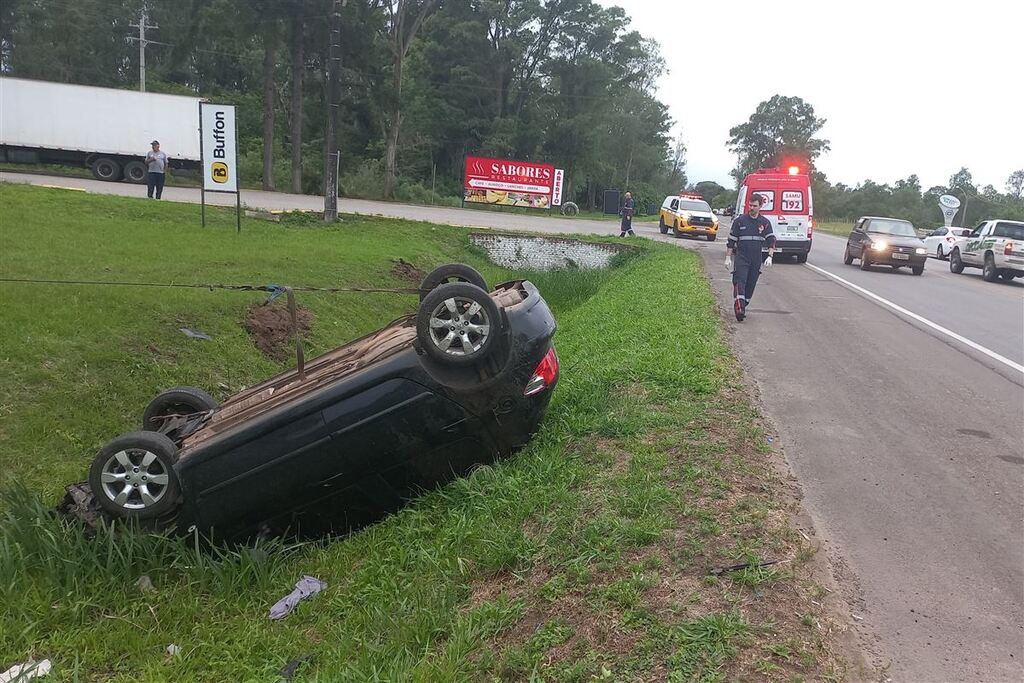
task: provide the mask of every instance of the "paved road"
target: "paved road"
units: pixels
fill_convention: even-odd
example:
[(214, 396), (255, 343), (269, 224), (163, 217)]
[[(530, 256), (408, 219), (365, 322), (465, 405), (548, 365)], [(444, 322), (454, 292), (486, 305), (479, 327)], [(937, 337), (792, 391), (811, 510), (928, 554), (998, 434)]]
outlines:
[[(865, 272), (841, 264), (843, 240), (819, 233), (808, 266), (777, 263), (761, 280), (746, 323), (727, 321), (733, 346), (753, 379), (804, 491), (804, 502), (850, 603), (865, 620), (856, 623), (866, 648), (874, 653), (895, 682), (1021, 681), (1024, 677), (1024, 373), (1016, 367), (1024, 363), (1024, 285), (983, 283), (977, 273), (953, 276), (945, 263), (930, 260), (922, 278), (884, 270)], [(613, 223), (341, 200), (342, 211), (505, 229), (609, 234)], [(731, 284), (722, 264), (725, 244), (680, 239), (677, 244), (701, 251), (724, 312), (731, 312)], [(139, 187), (82, 180), (0, 173), (0, 180), (79, 187), (114, 194), (139, 194)], [(319, 198), (247, 191), (245, 204), (262, 208), (319, 208)], [(168, 187), (164, 197), (176, 201), (198, 201), (198, 191)], [(662, 240), (655, 227), (637, 224), (639, 235)]]
[(745, 323), (731, 322), (731, 284), (723, 266), (723, 245), (690, 243), (701, 251), (732, 334), (733, 347), (754, 380), (804, 494), (804, 504), (827, 543), (829, 557), (851, 604), (864, 621), (856, 623), (863, 642), (896, 682), (1024, 681), (1024, 373), (830, 277), (838, 276), (1020, 365), (1024, 357), (1024, 286), (984, 283), (978, 275), (951, 275), (946, 263), (930, 260), (922, 277), (842, 266), (843, 239), (818, 234), (808, 266), (780, 263), (763, 275)]

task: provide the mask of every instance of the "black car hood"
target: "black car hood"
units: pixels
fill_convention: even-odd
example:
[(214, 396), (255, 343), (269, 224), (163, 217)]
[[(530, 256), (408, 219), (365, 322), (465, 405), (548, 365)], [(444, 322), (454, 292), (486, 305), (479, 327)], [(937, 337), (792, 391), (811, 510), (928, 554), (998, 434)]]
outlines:
[(917, 248), (924, 247), (924, 242), (916, 237), (901, 236), (882, 233), (869, 232), (868, 234), (872, 241), (885, 241), (891, 246), (899, 246)]

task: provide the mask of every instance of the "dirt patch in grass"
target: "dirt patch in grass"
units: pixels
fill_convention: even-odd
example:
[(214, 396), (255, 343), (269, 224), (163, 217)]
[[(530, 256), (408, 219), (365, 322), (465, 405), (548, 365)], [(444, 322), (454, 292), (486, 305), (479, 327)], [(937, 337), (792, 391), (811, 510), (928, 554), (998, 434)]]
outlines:
[(300, 305), (296, 305), (296, 317), (294, 326), (286, 301), (276, 301), (269, 304), (254, 304), (250, 306), (242, 323), (243, 328), (249, 333), (258, 349), (270, 358), (279, 361), (285, 361), (294, 351), (295, 326), (300, 337), (306, 337), (310, 332), (314, 318), (310, 310)]
[(412, 264), (401, 258), (392, 260), (391, 274), (398, 279), (418, 286), (424, 278), (426, 273)]

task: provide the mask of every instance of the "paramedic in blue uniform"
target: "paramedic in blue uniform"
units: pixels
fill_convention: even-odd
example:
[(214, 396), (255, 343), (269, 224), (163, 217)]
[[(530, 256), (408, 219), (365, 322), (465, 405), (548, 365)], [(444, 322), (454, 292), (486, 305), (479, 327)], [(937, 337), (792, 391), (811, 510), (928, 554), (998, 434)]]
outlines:
[(738, 321), (744, 320), (747, 308), (752, 298), (761, 269), (763, 247), (767, 246), (768, 256), (764, 263), (765, 267), (771, 267), (776, 241), (770, 221), (759, 213), (763, 202), (762, 196), (753, 193), (749, 201), (749, 212), (738, 217), (733, 222), (727, 243), (727, 266), (733, 264), (734, 304), (735, 315)]

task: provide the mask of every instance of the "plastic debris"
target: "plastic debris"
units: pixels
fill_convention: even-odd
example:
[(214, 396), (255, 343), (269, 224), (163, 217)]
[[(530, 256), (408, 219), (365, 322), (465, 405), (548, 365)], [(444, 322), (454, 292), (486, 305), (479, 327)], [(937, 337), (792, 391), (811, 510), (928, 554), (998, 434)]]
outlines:
[(169, 656), (174, 657), (178, 656), (181, 652), (181, 648), (177, 645), (172, 643), (167, 646), (166, 651)]
[(47, 659), (37, 662), (31, 659), (25, 663), (13, 666), (6, 671), (0, 674), (0, 683), (20, 683), (48, 675), (53, 667), (49, 659)]
[(178, 329), (187, 336), (191, 338), (203, 340), (212, 340), (212, 337), (201, 331), (194, 330), (190, 328), (183, 327)]
[(272, 606), (269, 613), (270, 619), (275, 620), (282, 619), (292, 612), (300, 601), (318, 593), (326, 588), (327, 584), (315, 577), (304, 575), (295, 585), (295, 589)]
[(135, 586), (140, 592), (146, 593), (150, 592), (154, 590), (154, 586), (149, 576), (144, 574), (136, 581)]

